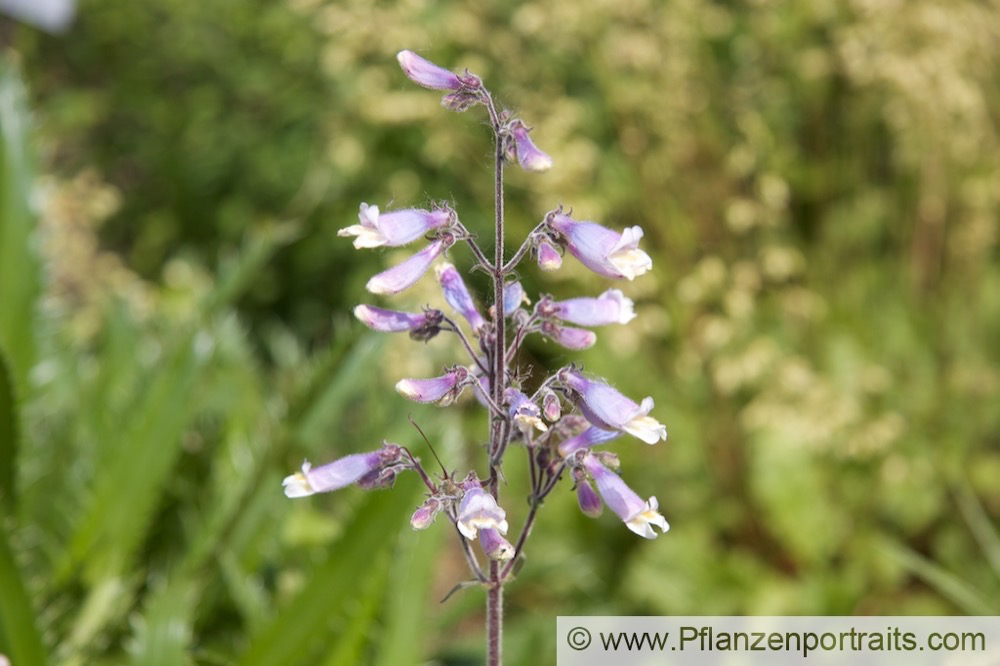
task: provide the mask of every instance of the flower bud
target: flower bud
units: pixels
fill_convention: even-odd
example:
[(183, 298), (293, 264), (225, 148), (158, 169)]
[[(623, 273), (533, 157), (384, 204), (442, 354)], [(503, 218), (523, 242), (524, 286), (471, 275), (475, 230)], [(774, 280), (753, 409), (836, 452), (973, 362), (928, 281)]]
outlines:
[(559, 269), (562, 264), (562, 256), (554, 246), (546, 240), (540, 240), (536, 246), (536, 256), (539, 267), (543, 270), (552, 271)]
[(555, 422), (559, 420), (561, 413), (561, 403), (559, 398), (553, 391), (546, 389), (543, 395), (543, 413), (546, 419), (551, 422)]
[(512, 153), (524, 171), (535, 172), (543, 172), (549, 170), (553, 165), (553, 160), (548, 154), (538, 149), (529, 136), (529, 130), (522, 121), (514, 119), (508, 126), (511, 140), (508, 145), (508, 156)]
[(442, 508), (442, 504), (437, 498), (431, 497), (426, 500), (413, 514), (410, 521), (412, 528), (420, 530), (428, 528), (432, 523)]
[(406, 76), (419, 85), (427, 88), (441, 90), (458, 90), (463, 87), (459, 76), (423, 58), (408, 50), (402, 50), (397, 55), (397, 59)]
[(566, 348), (577, 350), (587, 349), (595, 344), (597, 337), (594, 333), (588, 330), (564, 326), (556, 322), (550, 321), (542, 322), (541, 329), (542, 333)]

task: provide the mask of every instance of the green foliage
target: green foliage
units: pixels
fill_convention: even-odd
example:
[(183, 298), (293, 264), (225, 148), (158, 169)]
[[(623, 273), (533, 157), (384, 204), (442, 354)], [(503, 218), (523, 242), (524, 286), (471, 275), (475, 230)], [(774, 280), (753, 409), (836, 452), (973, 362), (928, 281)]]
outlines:
[[(477, 117), (443, 112), (433, 93), (408, 86), (392, 60), (401, 47), (480, 74), (522, 113), (557, 168), (540, 178), (509, 170), (508, 224), (514, 239), (559, 202), (608, 225), (642, 224), (655, 271), (622, 287), (638, 306), (632, 327), (601, 329), (597, 347), (578, 355), (532, 340), (524, 367), (580, 361), (633, 397), (652, 395), (671, 438), (664, 446), (616, 445), (630, 486), (657, 498), (674, 529), (653, 543), (640, 542), (613, 520), (581, 518), (567, 484), (548, 499), (508, 602), (508, 659), (525, 664), (551, 648), (558, 613), (685, 614), (714, 613), (995, 613), (1000, 592), (1000, 460), (995, 433), (1000, 432), (1000, 161), (997, 16), (975, 1), (916, 0), (897, 10), (861, 0), (749, 3), (627, 1), (512, 3), (161, 0), (147, 2), (81, 2), (81, 23), (66, 37), (17, 34), (38, 121), (44, 187), (35, 188), (21, 87), (8, 67), (0, 79), (3, 160), (0, 187), (0, 354), (12, 381), (0, 381), (0, 480), (7, 503), (0, 563), (0, 650), (21, 662), (97, 663), (404, 663), (432, 658), (465, 664), (481, 655), (482, 594), (474, 586), (436, 603), (466, 577), (445, 525), (411, 534), (404, 519), (418, 501), (416, 482), (402, 478), (395, 492), (288, 502), (279, 481), (306, 457), (319, 463), (393, 438), (430, 458), (404, 417), (412, 413), (451, 467), (476, 453), (486, 425), (467, 414), (406, 405), (388, 388), (401, 376), (428, 376), (457, 357), (447, 342), (364, 336), (349, 315), (371, 273), (405, 253), (359, 253), (333, 237), (363, 202), (402, 206), (448, 197), (471, 229), (490, 235), (489, 141)], [(607, 287), (569, 259), (558, 274), (521, 271), (529, 291), (594, 294)], [(523, 517), (524, 470), (513, 450), (504, 503), (515, 526)], [(433, 286), (423, 282), (392, 304), (408, 308), (441, 301)], [(37, 229), (28, 201), (46, 204)]]

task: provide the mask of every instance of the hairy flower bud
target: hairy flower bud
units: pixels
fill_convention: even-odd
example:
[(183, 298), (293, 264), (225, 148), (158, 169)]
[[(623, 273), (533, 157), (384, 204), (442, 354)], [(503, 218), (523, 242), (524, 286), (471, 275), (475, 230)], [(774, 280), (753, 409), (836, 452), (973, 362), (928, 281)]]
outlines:
[(443, 314), (440, 310), (428, 309), (421, 313), (410, 313), (384, 309), (369, 305), (362, 304), (355, 307), (354, 314), (357, 319), (373, 330), (381, 332), (427, 331), (438, 328), (442, 322)]
[(568, 349), (580, 350), (588, 348), (592, 346), (596, 343), (597, 335), (588, 330), (565, 326), (553, 321), (547, 321), (542, 323), (541, 328), (542, 333)]
[(562, 256), (556, 248), (547, 240), (539, 240), (536, 246), (536, 256), (539, 267), (543, 270), (548, 271), (553, 271), (559, 269), (562, 264)]
[(551, 422), (555, 422), (559, 420), (561, 413), (561, 402), (558, 396), (552, 390), (546, 389), (543, 394), (542, 402), (543, 404), (543, 413), (546, 419)]
[(420, 530), (428, 528), (434, 521), (437, 515), (443, 507), (441, 501), (436, 498), (432, 497), (426, 500), (413, 514), (410, 521), (412, 528)]
[(485, 321), (478, 311), (470, 294), (461, 276), (452, 264), (445, 262), (436, 267), (436, 277), (442, 288), (446, 300), (459, 314), (465, 318), (476, 333), (485, 325)]
[(458, 396), (464, 387), (469, 376), (469, 369), (460, 366), (454, 368), (443, 376), (426, 379), (402, 379), (394, 386), (398, 392), (411, 400), (422, 403), (436, 403), (442, 406), (450, 405)]
[(508, 561), (514, 557), (515, 550), (511, 543), (500, 534), (498, 530), (489, 528), (484, 528), (479, 531), (478, 537), (483, 551), (490, 560), (497, 561)]
[(507, 153), (508, 159), (516, 159), (523, 170), (531, 172), (545, 172), (553, 167), (553, 159), (546, 153), (537, 148), (529, 135), (530, 130), (522, 121), (515, 119), (508, 124), (509, 138), (507, 145)]
[(441, 90), (459, 90), (463, 85), (458, 75), (427, 60), (408, 50), (403, 50), (397, 53), (397, 59), (406, 76), (415, 83), (427, 88)]
[(380, 273), (370, 279), (365, 287), (372, 293), (379, 294), (393, 294), (398, 293), (412, 286), (427, 270), (438, 256), (454, 243), (454, 237), (448, 234), (439, 238), (422, 250), (396, 266)]

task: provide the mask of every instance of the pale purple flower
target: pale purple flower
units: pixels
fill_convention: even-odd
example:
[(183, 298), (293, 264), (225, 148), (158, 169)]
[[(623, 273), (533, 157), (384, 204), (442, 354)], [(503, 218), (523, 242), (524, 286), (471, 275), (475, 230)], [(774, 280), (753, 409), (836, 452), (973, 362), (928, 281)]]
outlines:
[(646, 501), (642, 500), (618, 475), (605, 467), (592, 455), (587, 455), (583, 460), (583, 465), (593, 478), (603, 501), (613, 512), (617, 514), (631, 531), (647, 539), (656, 538), (657, 534), (652, 527), (657, 527), (664, 533), (669, 530), (669, 525), (665, 519), (658, 511), (658, 503), (655, 496)]
[(290, 498), (304, 497), (317, 493), (333, 491), (347, 486), (358, 481), (366, 476), (398, 461), (402, 452), (398, 445), (386, 443), (380, 450), (350, 455), (314, 469), (308, 461), (304, 462), (300, 472), (287, 476), (282, 483), (286, 496)]
[(564, 458), (568, 457), (573, 453), (579, 450), (586, 449), (615, 439), (621, 436), (621, 432), (614, 430), (605, 430), (595, 426), (590, 426), (587, 430), (571, 438), (565, 440), (559, 444), (558, 449), (559, 454)]
[(511, 543), (499, 533), (496, 529), (488, 528), (482, 528), (479, 532), (478, 537), (482, 548), (487, 557), (491, 560), (496, 561), (508, 561), (514, 557), (515, 550)]
[(369, 280), (366, 286), (367, 290), (376, 294), (396, 294), (412, 286), (427, 270), (438, 256), (454, 243), (454, 237), (446, 235), (437, 239), (422, 250), (401, 263), (376, 275)]
[(543, 432), (547, 431), (548, 427), (541, 419), (541, 409), (518, 389), (512, 387), (505, 390), (504, 399), (509, 406), (509, 417), (524, 430), (529, 430), (533, 427)]
[(530, 300), (527, 296), (520, 282), (516, 281), (505, 284), (503, 294), (504, 316), (509, 317), (523, 304), (530, 304)]
[(408, 50), (402, 50), (397, 55), (397, 59), (406, 76), (419, 85), (427, 88), (441, 90), (458, 90), (464, 86), (459, 76), (448, 70), (436, 65)]
[(476, 538), (478, 529), (494, 529), (503, 534), (507, 533), (509, 527), (505, 512), (497, 503), (494, 497), (480, 487), (473, 487), (466, 491), (459, 506), (457, 516), (457, 525), (459, 530), (467, 539), (472, 540)]
[(567, 249), (585, 265), (598, 274), (611, 278), (625, 278), (631, 280), (649, 270), (652, 266), (651, 257), (637, 247), (644, 231), (638, 226), (629, 227), (619, 233), (593, 222), (587, 221), (579, 222), (560, 212), (548, 215), (547, 222), (550, 229), (561, 234), (565, 240)]
[(380, 214), (378, 206), (361, 203), (359, 214), (359, 224), (339, 230), (337, 235), (342, 237), (355, 236), (354, 247), (359, 249), (386, 246), (392, 247), (405, 245), (423, 236), (431, 230), (445, 225), (452, 221), (454, 212), (446, 208), (436, 208), (432, 211), (412, 208)]
[(558, 421), (561, 415), (561, 402), (558, 396), (551, 389), (545, 389), (542, 400), (543, 406), (543, 413), (546, 419), (551, 422)]
[(523, 169), (530, 172), (544, 172), (553, 167), (553, 160), (548, 154), (538, 149), (529, 136), (529, 128), (525, 126), (523, 122), (515, 119), (508, 126), (510, 134), (510, 141), (508, 145), (508, 158), (515, 158)]
[(436, 271), (437, 279), (441, 286), (446, 300), (454, 309), (468, 321), (473, 331), (478, 332), (485, 325), (485, 321), (478, 311), (472, 298), (461, 276), (452, 264), (445, 262), (437, 266)]
[(536, 246), (536, 256), (538, 265), (542, 270), (551, 271), (559, 269), (562, 264), (562, 256), (558, 250), (547, 240), (539, 240)]
[(437, 328), (441, 324), (443, 315), (440, 310), (428, 309), (420, 313), (412, 313), (390, 310), (363, 304), (355, 307), (354, 314), (357, 319), (373, 330), (381, 332), (391, 332), (418, 331)]
[(574, 470), (573, 476), (576, 488), (579, 507), (584, 514), (595, 519), (603, 513), (603, 505), (600, 498), (591, 485), (583, 469), (578, 468)]
[(546, 310), (559, 319), (583, 326), (599, 326), (613, 324), (626, 324), (635, 317), (633, 301), (625, 296), (619, 289), (609, 289), (596, 298), (574, 298), (561, 301), (555, 301), (547, 305)]
[(443, 376), (425, 379), (401, 379), (395, 386), (396, 390), (405, 397), (420, 403), (436, 403), (443, 406), (450, 404), (457, 398), (466, 384), (469, 376), (469, 369), (459, 366), (454, 368)]
[(415, 511), (410, 520), (411, 526), (415, 529), (421, 530), (429, 527), (443, 507), (441, 501), (434, 497), (430, 497)]
[(666, 428), (656, 420), (648, 415), (655, 405), (651, 397), (644, 398), (641, 404), (637, 404), (607, 384), (589, 380), (573, 368), (567, 368), (559, 373), (560, 381), (575, 394), (575, 401), (586, 418), (594, 425), (606, 430), (620, 430), (629, 433), (650, 445), (667, 438)]
[(551, 321), (544, 321), (541, 326), (541, 330), (543, 334), (552, 339), (564, 347), (576, 350), (582, 350), (593, 346), (596, 342), (597, 336), (591, 331), (572, 327), (564, 326), (557, 322)]

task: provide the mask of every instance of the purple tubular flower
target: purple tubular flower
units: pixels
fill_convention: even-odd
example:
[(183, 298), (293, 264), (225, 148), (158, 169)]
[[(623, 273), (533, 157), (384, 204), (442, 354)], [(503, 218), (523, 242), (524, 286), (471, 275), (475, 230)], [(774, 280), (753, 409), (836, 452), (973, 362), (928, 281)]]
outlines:
[(368, 281), (366, 287), (372, 294), (396, 294), (412, 286), (427, 270), (437, 257), (441, 255), (455, 240), (450, 235), (439, 238), (422, 250), (401, 263), (376, 275)]
[(509, 527), (505, 512), (497, 503), (494, 497), (479, 487), (474, 487), (467, 490), (460, 503), (457, 518), (457, 526), (459, 530), (467, 539), (472, 540), (476, 538), (478, 529), (494, 529), (503, 534), (507, 533)]
[(427, 88), (439, 90), (458, 90), (463, 86), (459, 76), (450, 71), (438, 66), (408, 50), (402, 50), (397, 55), (397, 59), (406, 76), (419, 85)]
[(505, 285), (503, 293), (504, 316), (509, 317), (523, 304), (531, 304), (520, 282), (516, 281)]
[(582, 326), (599, 326), (613, 324), (626, 324), (635, 317), (633, 301), (625, 296), (619, 289), (609, 289), (596, 298), (576, 298), (554, 302), (550, 305), (557, 318)]
[(510, 123), (509, 128), (513, 142), (513, 151), (522, 169), (531, 172), (544, 172), (553, 167), (553, 160), (548, 154), (538, 149), (529, 136), (529, 130), (521, 120), (515, 120)]
[(436, 208), (432, 211), (412, 208), (380, 214), (378, 206), (361, 203), (359, 214), (359, 224), (339, 230), (337, 235), (342, 237), (355, 236), (354, 247), (358, 249), (385, 246), (402, 246), (420, 238), (432, 229), (447, 225), (452, 219), (453, 211), (445, 208)]
[(592, 425), (588, 429), (576, 436), (565, 440), (559, 444), (558, 449), (559, 454), (565, 458), (578, 450), (585, 449), (613, 440), (621, 436), (621, 432), (612, 430), (605, 430)]
[(593, 488), (588, 480), (584, 478), (576, 481), (576, 488), (579, 507), (584, 514), (595, 519), (603, 513), (603, 505), (600, 498)]
[(393, 332), (416, 331), (438, 327), (442, 320), (442, 313), (438, 310), (428, 309), (421, 313), (410, 313), (391, 310), (363, 304), (357, 306), (354, 310), (354, 314), (358, 320), (373, 330), (380, 332)]
[(461, 276), (452, 264), (446, 262), (439, 265), (436, 269), (436, 275), (444, 293), (446, 301), (461, 315), (468, 321), (473, 330), (477, 333), (485, 325), (485, 321), (478, 311), (470, 294)]
[(511, 543), (507, 540), (495, 529), (488, 528), (484, 528), (479, 531), (478, 537), (482, 548), (487, 557), (491, 560), (498, 561), (508, 561), (514, 557), (515, 550)]
[(576, 350), (581, 350), (586, 349), (592, 346), (596, 343), (597, 335), (588, 330), (564, 326), (556, 322), (547, 321), (542, 323), (541, 329), (543, 334), (552, 339), (564, 347)]
[(655, 525), (663, 533), (669, 530), (669, 525), (665, 519), (658, 511), (658, 503), (655, 496), (646, 501), (642, 500), (617, 474), (607, 469), (592, 455), (587, 455), (583, 461), (583, 465), (593, 478), (601, 497), (606, 505), (623, 520), (628, 528), (635, 533), (647, 539), (654, 539), (658, 534), (652, 529)]
[(426, 500), (413, 514), (410, 521), (412, 528), (420, 530), (428, 528), (432, 523), (442, 508), (441, 502), (437, 498), (431, 497)]
[(617, 430), (627, 432), (650, 445), (667, 438), (666, 428), (656, 420), (648, 415), (654, 406), (653, 398), (649, 397), (644, 398), (640, 406), (607, 384), (589, 380), (573, 368), (568, 368), (560, 372), (559, 377), (563, 384), (574, 392), (577, 404), (585, 417), (594, 425), (606, 430)]
[(547, 431), (549, 427), (540, 419), (541, 409), (524, 394), (515, 388), (507, 388), (504, 393), (504, 400), (509, 404), (509, 414), (511, 419), (524, 429), (529, 430), (533, 427), (543, 432)]
[(562, 264), (562, 256), (554, 246), (546, 240), (542, 240), (537, 243), (536, 250), (536, 254), (538, 265), (542, 270), (551, 271), (559, 269)]
[(393, 444), (386, 444), (377, 451), (349, 455), (314, 469), (308, 461), (303, 463), (301, 471), (286, 477), (282, 483), (286, 496), (290, 498), (305, 497), (316, 493), (333, 491), (347, 486), (372, 473), (376, 473), (387, 465), (399, 460), (401, 453), (400, 446)]
[(405, 397), (420, 403), (437, 403), (442, 406), (446, 406), (454, 401), (461, 392), (469, 375), (468, 369), (460, 366), (454, 368), (443, 376), (426, 379), (401, 379), (395, 386), (396, 390)]
[(631, 280), (649, 270), (653, 266), (650, 257), (637, 247), (643, 235), (643, 231), (639, 226), (629, 227), (619, 233), (590, 221), (579, 222), (561, 213), (550, 214), (547, 222), (549, 227), (563, 236), (568, 250), (579, 260), (594, 272), (609, 278), (624, 278)]

